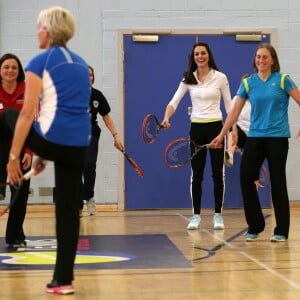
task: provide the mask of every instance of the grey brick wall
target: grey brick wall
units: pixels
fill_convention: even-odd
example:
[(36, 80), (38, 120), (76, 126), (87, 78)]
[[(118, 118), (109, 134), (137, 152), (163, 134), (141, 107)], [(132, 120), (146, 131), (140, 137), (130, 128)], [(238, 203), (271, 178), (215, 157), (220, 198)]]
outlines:
[[(25, 65), (31, 57), (38, 53), (36, 34), (36, 19), (40, 9), (55, 5), (61, 5), (71, 10), (76, 17), (77, 25), (77, 33), (68, 46), (85, 57), (88, 63), (94, 66), (96, 78), (95, 86), (103, 91), (109, 100), (113, 111), (112, 115), (118, 128), (122, 133), (122, 105), (119, 93), (119, 87), (120, 69), (118, 57), (120, 49), (118, 38), (119, 30), (145, 30), (149, 29), (168, 30), (223, 29), (276, 28), (276, 48), (279, 55), (282, 71), (291, 75), (295, 82), (300, 86), (299, 60), (300, 62), (300, 1), (296, 0), (281, 1), (277, 0), (251, 0), (247, 1), (233, 0), (208, 0), (204, 1), (194, 0), (88, 0), (84, 1), (76, 0), (55, 1), (47, 0), (0, 0), (0, 45), (1, 53), (10, 52), (17, 54)], [(96, 199), (98, 203), (112, 204), (121, 200), (123, 193), (123, 182), (120, 158), (113, 146), (113, 141), (107, 130), (103, 127), (97, 170)], [(291, 201), (300, 200), (300, 140), (295, 140), (294, 136), (300, 128), (300, 108), (291, 100), (290, 111), (290, 122), (293, 136), (290, 141), (290, 149), (287, 167), (288, 188)], [(38, 197), (38, 187), (43, 186), (47, 187), (53, 185), (53, 167), (49, 164), (47, 171), (32, 180), (32, 187), (34, 191), (31, 202), (47, 202), (52, 201), (51, 197)]]

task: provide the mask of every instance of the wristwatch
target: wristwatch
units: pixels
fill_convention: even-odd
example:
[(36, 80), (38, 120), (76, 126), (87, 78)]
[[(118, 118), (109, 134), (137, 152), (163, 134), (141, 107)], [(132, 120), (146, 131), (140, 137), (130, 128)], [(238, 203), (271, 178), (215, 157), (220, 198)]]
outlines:
[(9, 160), (13, 161), (18, 159), (19, 157), (15, 155), (12, 153), (10, 153), (9, 156)]

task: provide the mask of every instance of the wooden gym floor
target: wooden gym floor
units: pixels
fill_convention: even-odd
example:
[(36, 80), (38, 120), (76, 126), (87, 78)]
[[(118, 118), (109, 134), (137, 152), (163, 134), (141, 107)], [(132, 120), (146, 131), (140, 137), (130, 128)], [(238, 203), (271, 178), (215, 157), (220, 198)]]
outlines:
[[(269, 239), (273, 232), (274, 224), (273, 210), (265, 208), (266, 228), (255, 243), (245, 242), (244, 236), (247, 229), (242, 209), (223, 209), (226, 230), (222, 231), (214, 231), (212, 227), (213, 211), (208, 209), (202, 211), (201, 229), (194, 231), (187, 231), (186, 226), (191, 214), (191, 210), (145, 210), (120, 212), (116, 211), (103, 211), (99, 208), (96, 216), (84, 216), (81, 220), (81, 236), (100, 236), (99, 240), (105, 241), (107, 251), (115, 251), (104, 237), (113, 236), (118, 240), (118, 236), (145, 236), (137, 242), (128, 242), (127, 254), (132, 255), (136, 246), (141, 254), (145, 253), (142, 264), (134, 267), (128, 267), (127, 263), (119, 263), (117, 268), (102, 268), (100, 263), (96, 268), (76, 269), (74, 285), (76, 291), (75, 295), (61, 296), (44, 294), (44, 285), (51, 280), (52, 270), (33, 270), (26, 267), (13, 269), (13, 267), (0, 270), (0, 299), (10, 300), (25, 299), (57, 299), (58, 297), (70, 299), (94, 299), (133, 300), (137, 299), (166, 300), (204, 299), (233, 300), (247, 299), (272, 300), (300, 299), (300, 208), (294, 205), (291, 209), (291, 227), (289, 240), (285, 243), (271, 243)], [(41, 236), (46, 237), (54, 237), (54, 219), (52, 206), (40, 209), (29, 206), (25, 224), (25, 230), (28, 238)], [(166, 237), (169, 243), (160, 245), (160, 239), (156, 240), (156, 245), (147, 244), (151, 236)], [(0, 237), (4, 237), (7, 215), (0, 218)], [(154, 264), (165, 257), (167, 265), (161, 261), (161, 267)], [(155, 250), (151, 251), (153, 245)]]

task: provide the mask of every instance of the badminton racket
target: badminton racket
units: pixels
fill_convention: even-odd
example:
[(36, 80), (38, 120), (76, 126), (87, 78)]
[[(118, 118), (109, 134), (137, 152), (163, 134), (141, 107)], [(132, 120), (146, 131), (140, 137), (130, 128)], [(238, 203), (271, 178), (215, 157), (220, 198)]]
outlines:
[(123, 150), (123, 152), (121, 149), (121, 151), (126, 159), (136, 172), (137, 173), (139, 177), (143, 178), (144, 176), (144, 174), (141, 168), (140, 167), (133, 158), (129, 155)]
[(269, 183), (269, 173), (267, 168), (263, 163), (262, 165), (259, 172), (259, 177), (258, 181), (259, 183), (259, 187), (263, 188), (267, 186)]
[[(18, 197), (19, 193), (19, 192), (25, 181), (29, 180), (30, 178), (36, 174), (36, 170), (33, 168), (31, 168), (28, 172), (24, 174), (22, 179), (20, 185), (15, 187), (16, 190), (14, 195), (9, 204), (4, 209), (0, 211), (0, 217), (7, 213), (15, 203)], [(0, 183), (0, 187), (1, 186), (9, 185), (8, 181), (4, 183)], [(46, 161), (42, 161), (41, 163), (42, 167), (44, 167), (46, 163)]]
[(142, 128), (142, 135), (143, 141), (147, 144), (152, 144), (156, 139), (160, 131), (163, 127), (159, 122), (157, 117), (153, 114), (147, 114), (144, 119), (143, 121)]
[[(262, 164), (262, 165), (259, 171), (258, 186), (258, 187), (263, 188), (267, 186), (268, 185), (270, 181), (270, 177), (268, 169), (265, 165), (266, 164)], [(237, 147), (235, 151), (236, 152), (240, 155), (244, 154), (242, 149)]]
[(167, 166), (171, 168), (176, 168), (181, 167), (187, 164), (188, 163), (202, 150), (210, 148), (215, 148), (215, 144), (209, 144), (199, 145), (193, 141), (188, 138), (179, 138), (170, 142), (166, 147), (164, 153), (164, 160)]

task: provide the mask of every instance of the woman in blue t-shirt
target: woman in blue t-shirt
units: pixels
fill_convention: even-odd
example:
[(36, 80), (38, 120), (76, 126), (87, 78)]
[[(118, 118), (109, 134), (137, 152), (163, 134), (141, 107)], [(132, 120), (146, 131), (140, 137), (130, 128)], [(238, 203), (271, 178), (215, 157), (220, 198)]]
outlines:
[[(37, 174), (45, 168), (43, 160), (53, 161), (55, 176), (55, 203), (57, 250), (56, 262), (52, 280), (46, 287), (45, 292), (60, 294), (70, 294), (75, 292), (72, 283), (74, 276), (73, 272), (79, 233), (79, 214), (81, 181), (87, 147), (90, 141), (91, 127), (90, 115), (88, 111), (89, 106), (90, 90), (88, 66), (82, 58), (67, 48), (66, 44), (75, 32), (75, 19), (69, 11), (61, 7), (53, 7), (41, 11), (38, 18), (38, 35), (39, 47), (45, 50), (30, 61), (26, 69), (26, 87), (23, 107), (19, 114), (14, 110), (7, 110), (0, 118), (0, 132), (6, 136), (13, 135), (12, 143), (7, 168), (10, 183), (21, 182), (23, 174), (20, 168), (20, 154), (25, 144), (39, 157), (33, 164)], [(34, 121), (35, 108), (39, 105), (40, 109), (38, 119)]]
[(274, 47), (269, 44), (260, 44), (257, 49), (253, 61), (253, 66), (257, 72), (242, 82), (237, 93), (237, 99), (234, 106), (228, 116), (221, 132), (212, 142), (218, 147), (222, 144), (223, 138), (230, 128), (236, 121), (245, 103), (248, 98), (251, 104), (250, 127), (241, 163), (241, 186), (246, 220), (248, 224), (248, 231), (246, 235), (246, 241), (255, 241), (260, 233), (265, 229), (265, 221), (260, 204), (256, 187), (254, 181), (258, 176), (259, 170), (264, 160), (267, 159), (270, 173), (272, 202), (274, 207), (276, 224), (273, 235), (270, 240), (273, 242), (283, 242), (288, 239), (290, 222), (290, 217), (289, 200), (287, 191), (286, 176), (286, 164), (289, 145), (290, 131), (288, 119), (288, 108), (290, 95), (300, 106), (300, 92), (293, 81), (286, 74), (280, 73), (280, 67), (278, 57)]

